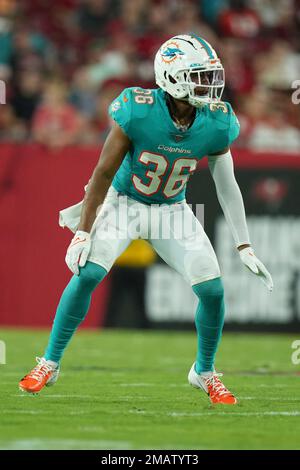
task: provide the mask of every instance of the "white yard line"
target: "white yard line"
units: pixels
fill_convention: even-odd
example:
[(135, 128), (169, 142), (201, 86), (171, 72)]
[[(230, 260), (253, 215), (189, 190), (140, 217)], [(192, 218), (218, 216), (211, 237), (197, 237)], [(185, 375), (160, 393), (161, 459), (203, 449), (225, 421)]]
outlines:
[[(3, 414), (17, 414), (17, 415), (21, 414), (40, 415), (53, 415), (53, 411), (51, 410), (22, 410), (18, 409), (18, 410), (14, 409), (14, 410), (9, 409), (5, 409), (0, 411), (0, 415)], [(79, 415), (88, 414), (92, 412), (90, 411), (78, 410), (74, 410), (67, 412), (65, 409), (63, 413), (65, 415), (63, 416), (70, 415)]]
[(212, 415), (217, 416), (221, 415), (228, 416), (226, 415), (235, 416), (248, 416), (246, 417), (253, 416), (292, 416), (297, 417), (295, 416), (300, 416), (300, 411), (267, 411), (263, 412), (215, 412), (209, 413), (211, 412), (179, 413), (175, 412), (166, 414), (169, 416), (176, 417), (182, 417), (205, 416), (210, 416)]
[[(47, 398), (45, 399), (52, 398), (74, 398), (91, 399), (95, 399), (96, 397), (91, 395), (87, 395), (67, 394), (43, 394), (43, 398)], [(19, 394), (12, 394), (9, 396), (14, 397), (25, 397), (32, 396), (28, 393), (24, 393), (20, 392)]]
[(257, 400), (258, 402), (261, 401), (267, 401), (286, 402), (299, 402), (300, 404), (300, 397), (298, 398), (291, 398), (273, 397), (266, 397), (264, 398), (260, 396), (238, 396), (237, 398), (240, 400)]
[(127, 441), (99, 440), (59, 439), (20, 439), (22, 440), (8, 441), (0, 441), (0, 450), (27, 450), (31, 449), (33, 450), (50, 449), (54, 450), (73, 449), (94, 450), (105, 449), (131, 449), (131, 444)]
[(22, 414), (26, 414), (37, 415), (42, 414), (40, 415), (49, 414), (53, 414), (53, 411), (47, 410), (19, 410), (3, 409), (5, 410), (1, 410), (0, 414), (18, 414), (16, 415)]
[(261, 384), (257, 385), (257, 387), (262, 388), (283, 388), (290, 387), (290, 385), (286, 384)]
[(140, 410), (129, 410), (130, 413), (134, 414), (149, 415), (162, 416), (179, 417), (186, 417), (209, 416), (243, 416), (247, 417), (254, 416), (290, 416), (295, 417), (300, 416), (300, 411), (276, 411), (254, 412), (220, 412), (222, 411), (194, 412), (190, 413), (184, 412), (169, 412), (165, 413)]
[(185, 388), (189, 387), (189, 384), (187, 383), (166, 383), (168, 384), (160, 383), (119, 383), (121, 384), (116, 383), (112, 385), (124, 387), (156, 387), (154, 386), (161, 387), (170, 387), (175, 388), (173, 387), (179, 388), (183, 387)]
[(153, 387), (158, 385), (159, 384), (149, 383), (122, 383), (118, 384), (115, 384), (115, 385), (123, 387)]

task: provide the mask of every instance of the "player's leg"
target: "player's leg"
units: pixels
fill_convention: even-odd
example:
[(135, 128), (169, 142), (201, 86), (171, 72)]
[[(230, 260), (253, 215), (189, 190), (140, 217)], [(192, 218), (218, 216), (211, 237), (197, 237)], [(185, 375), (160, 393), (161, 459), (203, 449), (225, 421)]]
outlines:
[(52, 361), (55, 365), (59, 363), (61, 359), (65, 349), (74, 333), (87, 314), (90, 304), (93, 291), (104, 278), (108, 271), (103, 267), (93, 262), (87, 261), (86, 265), (80, 269), (79, 275), (73, 275), (73, 276), (63, 292), (58, 305), (49, 340), (44, 356), (47, 361)]
[[(215, 357), (222, 333), (224, 321), (224, 291), (220, 275), (220, 271), (217, 259), (211, 244), (200, 223), (186, 204), (170, 207), (169, 212), (165, 210), (163, 216), (164, 224), (169, 226), (169, 238), (151, 239), (152, 244), (160, 256), (172, 267), (180, 273), (192, 287), (199, 300), (195, 316), (195, 320), (197, 335), (197, 356), (189, 375), (189, 380), (193, 385), (203, 389), (209, 394), (212, 401), (214, 400), (214, 393), (216, 383), (221, 395), (221, 402), (228, 402), (235, 401), (234, 397), (223, 386), (214, 370)], [(212, 391), (210, 385), (205, 383), (213, 379), (215, 386)], [(219, 393), (216, 400), (220, 399)]]
[(196, 371), (199, 373), (213, 370), (215, 355), (220, 339), (224, 321), (224, 295), (218, 262), (211, 244), (200, 223), (186, 204), (182, 204), (168, 210), (164, 209), (163, 221), (165, 225), (165, 239), (151, 240), (151, 242), (158, 253), (168, 264), (181, 274), (192, 287), (199, 300), (195, 318), (198, 341), (198, 347), (196, 361)]
[[(127, 247), (131, 240), (120, 233), (117, 223), (117, 218), (113, 218), (118, 208), (119, 201), (116, 194), (103, 208), (96, 220), (91, 236), (92, 245), (88, 260), (85, 266), (81, 268), (78, 276), (74, 275), (66, 287), (59, 302), (56, 313), (47, 348), (43, 358), (37, 358), (38, 364), (33, 371), (22, 379), (19, 385), (20, 389), (33, 393), (39, 392), (44, 385), (51, 385), (57, 380), (59, 363), (66, 348), (74, 333), (87, 314), (91, 299), (92, 293), (96, 287), (104, 278), (116, 259)], [(105, 214), (109, 214), (110, 218), (108, 220)]]
[(224, 305), (224, 292), (221, 278), (219, 277), (206, 281), (200, 282), (192, 286), (194, 292), (197, 296), (199, 300), (195, 316), (195, 322), (197, 334), (197, 353), (195, 365), (195, 369), (198, 374), (215, 370), (214, 369), (215, 357), (219, 343), (221, 338), (224, 321), (225, 308)]

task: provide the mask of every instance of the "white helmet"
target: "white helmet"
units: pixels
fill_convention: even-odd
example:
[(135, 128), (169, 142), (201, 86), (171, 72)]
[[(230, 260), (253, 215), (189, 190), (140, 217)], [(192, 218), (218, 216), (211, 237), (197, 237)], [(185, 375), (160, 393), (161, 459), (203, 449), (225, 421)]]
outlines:
[(154, 67), (156, 83), (162, 89), (168, 93), (174, 98), (186, 100), (193, 106), (200, 106), (206, 103), (218, 102), (221, 98), (224, 88), (225, 82), (224, 69), (215, 51), (208, 42), (194, 34), (190, 34), (174, 36), (163, 44), (158, 51), (155, 57)]

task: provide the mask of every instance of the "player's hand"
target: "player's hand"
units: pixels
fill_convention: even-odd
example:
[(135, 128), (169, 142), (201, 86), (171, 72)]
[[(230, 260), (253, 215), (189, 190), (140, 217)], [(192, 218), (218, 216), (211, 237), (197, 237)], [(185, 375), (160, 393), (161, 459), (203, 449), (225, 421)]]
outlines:
[(248, 269), (253, 273), (259, 277), (261, 281), (265, 284), (270, 292), (273, 290), (273, 281), (271, 275), (266, 268), (262, 262), (256, 257), (252, 248), (251, 247), (247, 247), (239, 251), (240, 256), (241, 260)]
[(79, 267), (85, 266), (91, 247), (91, 243), (90, 234), (86, 232), (82, 231), (77, 231), (74, 236), (68, 248), (66, 255), (65, 261), (69, 268), (75, 275), (79, 275)]

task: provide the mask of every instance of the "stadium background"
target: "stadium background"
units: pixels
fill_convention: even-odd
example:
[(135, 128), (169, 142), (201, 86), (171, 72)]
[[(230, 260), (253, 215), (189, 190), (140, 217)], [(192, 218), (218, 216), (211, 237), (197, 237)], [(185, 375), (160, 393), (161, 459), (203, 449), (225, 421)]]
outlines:
[[(300, 278), (299, 274), (300, 232), (299, 184), (300, 166), (300, 105), (292, 100), (294, 82), (300, 79), (300, 6), (297, 0), (257, 0), (251, 1), (223, 0), (181, 1), (119, 0), (58, 0), (53, 8), (48, 0), (0, 0), (0, 79), (6, 84), (6, 104), (0, 104), (0, 144), (1, 270), (0, 323), (5, 326), (50, 326), (58, 298), (70, 275), (63, 259), (71, 234), (58, 228), (58, 210), (82, 199), (84, 187), (92, 171), (111, 124), (107, 115), (107, 107), (125, 86), (153, 87), (153, 55), (164, 40), (179, 32), (194, 31), (209, 41), (219, 51), (226, 73), (226, 87), (224, 98), (232, 103), (241, 123), (241, 134), (233, 149), (237, 177), (243, 193), (254, 247), (274, 276), (275, 292), (270, 296), (259, 283), (242, 269), (223, 219), (205, 163), (201, 164), (188, 189), (188, 202), (205, 204), (205, 227), (216, 249), (224, 275), (227, 304), (227, 328), (285, 330), (300, 331)], [(116, 266), (95, 294), (92, 308), (84, 323), (84, 327), (115, 326), (192, 328), (195, 299), (192, 292), (176, 274), (149, 253), (144, 246), (139, 246)], [(116, 285), (123, 287), (117, 299), (111, 295)]]

